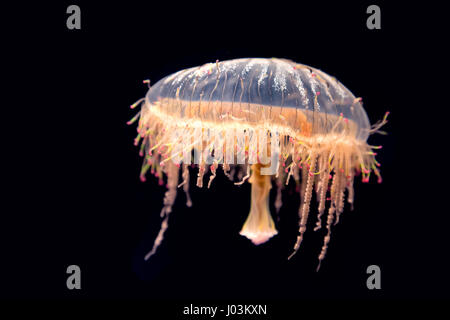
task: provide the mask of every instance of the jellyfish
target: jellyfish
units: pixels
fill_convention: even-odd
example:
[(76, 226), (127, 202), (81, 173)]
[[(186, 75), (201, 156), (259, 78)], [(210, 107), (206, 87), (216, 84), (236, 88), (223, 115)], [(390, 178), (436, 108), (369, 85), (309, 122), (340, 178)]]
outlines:
[(263, 244), (278, 233), (269, 208), (269, 197), (272, 187), (276, 188), (275, 210), (279, 211), (282, 205), (282, 191), (293, 179), (300, 202), (298, 212), (298, 235), (289, 259), (298, 251), (306, 232), (313, 194), (317, 201), (315, 232), (325, 226), (326, 232), (318, 259), (318, 269), (327, 252), (332, 226), (338, 223), (346, 201), (353, 210), (354, 194), (353, 184), (355, 176), (361, 176), (363, 182), (368, 182), (372, 173), (382, 182), (375, 151), (382, 147), (369, 145), (366, 140), (387, 122), (387, 112), (382, 120), (371, 126), (368, 118), (362, 106), (362, 99), (356, 97), (335, 78), (315, 68), (284, 59), (246, 58), (212, 63), (179, 71), (164, 78), (150, 86), (150, 80), (145, 80), (149, 87), (147, 94), (130, 107), (134, 109), (140, 105), (140, 110), (128, 123), (138, 122), (135, 144), (140, 146), (140, 155), (144, 157), (140, 177), (143, 182), (148, 171), (157, 177), (160, 184), (167, 187), (161, 212), (162, 224), (151, 250), (145, 257), (146, 261), (152, 256), (162, 242), (178, 189), (182, 188), (186, 196), (186, 205), (191, 207), (192, 203), (189, 193), (190, 166), (196, 166), (196, 186), (209, 188), (219, 170), (237, 185), (251, 183), (251, 203), (248, 216), (239, 233), (256, 245)]

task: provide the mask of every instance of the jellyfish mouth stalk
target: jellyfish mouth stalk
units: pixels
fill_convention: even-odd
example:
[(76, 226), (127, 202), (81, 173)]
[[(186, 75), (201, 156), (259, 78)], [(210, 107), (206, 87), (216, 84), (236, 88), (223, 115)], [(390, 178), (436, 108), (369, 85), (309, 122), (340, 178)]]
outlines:
[(246, 237), (254, 243), (252, 244), (259, 245), (266, 242), (271, 238), (278, 233), (277, 231), (269, 209), (269, 195), (271, 187), (271, 175), (261, 175), (260, 170), (262, 166), (260, 163), (252, 165), (252, 174), (249, 181), (252, 185), (251, 192), (251, 207), (250, 212), (239, 234)]

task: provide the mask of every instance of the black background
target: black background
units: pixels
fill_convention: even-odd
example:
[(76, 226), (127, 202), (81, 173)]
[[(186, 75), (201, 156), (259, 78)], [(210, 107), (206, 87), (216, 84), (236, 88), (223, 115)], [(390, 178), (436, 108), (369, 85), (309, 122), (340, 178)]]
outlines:
[[(427, 9), (376, 2), (382, 10), (382, 30), (368, 30), (366, 8), (373, 3), (339, 4), (294, 2), (195, 4), (191, 3), (117, 2), (62, 1), (54, 4), (20, 4), (2, 13), (7, 25), (4, 50), (11, 88), (4, 94), (13, 93), (13, 99), (5, 101), (2, 139), (6, 150), (3, 182), (6, 186), (1, 217), (2, 256), (0, 296), (4, 298), (101, 299), (144, 299), (170, 302), (176, 311), (185, 303), (210, 301), (239, 303), (245, 301), (257, 303), (283, 301), (291, 305), (306, 299), (337, 299), (448, 298), (448, 273), (445, 198), (439, 194), (440, 187), (433, 179), (445, 182), (438, 139), (444, 129), (427, 120), (437, 115), (420, 99), (435, 95), (424, 86), (437, 81), (426, 55), (433, 52), (434, 33), (425, 31)], [(186, 209), (184, 194), (179, 193), (164, 241), (157, 254), (147, 263), (142, 258), (151, 247), (160, 225), (159, 215), (164, 191), (153, 177), (142, 183), (138, 180), (141, 160), (133, 143), (137, 128), (125, 124), (135, 113), (128, 106), (146, 93), (145, 78), (155, 82), (164, 76), (182, 69), (210, 62), (241, 57), (281, 57), (316, 67), (336, 77), (357, 96), (363, 97), (364, 106), (372, 124), (390, 110), (387, 136), (371, 136), (369, 143), (384, 145), (377, 158), (382, 164), (383, 183), (356, 184), (355, 211), (346, 209), (339, 224), (334, 229), (328, 254), (318, 274), (315, 269), (324, 231), (313, 233), (314, 213), (300, 251), (291, 261), (286, 261), (297, 236), (297, 197), (286, 192), (278, 226), (279, 234), (266, 244), (256, 247), (238, 233), (249, 211), (249, 184), (235, 187), (220, 173), (210, 189), (191, 188), (194, 206)], [(82, 272), (82, 290), (66, 289), (66, 267), (72, 264), (80, 265)], [(382, 290), (368, 290), (366, 268), (373, 263), (381, 267)], [(82, 30), (68, 30), (66, 9), (72, 3), (81, 7)]]

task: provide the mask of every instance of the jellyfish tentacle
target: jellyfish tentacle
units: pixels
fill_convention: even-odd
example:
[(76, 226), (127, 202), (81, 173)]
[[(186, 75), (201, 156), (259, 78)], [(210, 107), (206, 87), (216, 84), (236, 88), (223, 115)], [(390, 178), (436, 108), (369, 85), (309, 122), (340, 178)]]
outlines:
[[(330, 177), (330, 169), (328, 166), (327, 170), (324, 171), (323, 176), (321, 182), (321, 186), (319, 198), (319, 202), (317, 220), (316, 225), (314, 229), (314, 231), (316, 231), (320, 229), (322, 225), (322, 221), (321, 218), (325, 210), (326, 195), (328, 190), (328, 186)], [(325, 165), (327, 165), (326, 161), (328, 157), (324, 157), (325, 161)]]
[(232, 181), (233, 179), (233, 177), (230, 171), (231, 171), (230, 165), (226, 163), (225, 162), (222, 166), (222, 168), (226, 177), (230, 180)]
[(303, 205), (303, 201), (307, 184), (308, 174), (308, 170), (302, 166), (302, 173), (300, 191), (300, 206), (299, 210), (301, 213)]
[(165, 231), (167, 230), (168, 226), (168, 220), (169, 216), (168, 213), (162, 222), (160, 230), (154, 242), (153, 247), (149, 252), (145, 255), (144, 260), (147, 260), (156, 253), (157, 248), (158, 248), (163, 240)]
[[(277, 192), (276, 199), (274, 204), (276, 211), (277, 215), (278, 215), (279, 212), (281, 207), (282, 207), (282, 194), (283, 184), (281, 179), (276, 179), (276, 184)], [(277, 216), (278, 220), (279, 216)]]
[(295, 164), (292, 161), (291, 163), (286, 170), (288, 170), (288, 174), (286, 180), (285, 185), (288, 185), (290, 180), (290, 178), (293, 174), (293, 168)]
[(171, 162), (167, 166), (166, 172), (168, 179), (168, 189), (165, 194), (164, 201), (164, 205), (161, 211), (160, 215), (163, 219), (159, 232), (154, 242), (152, 250), (145, 255), (144, 259), (147, 260), (154, 254), (162, 242), (164, 237), (164, 234), (168, 227), (168, 222), (169, 214), (171, 213), (173, 204), (174, 204), (177, 192), (179, 174), (179, 170), (177, 166)]
[(371, 127), (369, 131), (371, 134), (376, 133), (385, 134), (385, 132), (380, 130), (379, 129), (385, 125), (388, 121), (387, 122), (387, 118), (390, 112), (386, 112), (382, 120), (379, 121), (373, 125)]
[(246, 174), (242, 179), (241, 181), (233, 183), (236, 185), (242, 185), (250, 176), (250, 166), (248, 163), (247, 166)]
[(306, 230), (306, 226), (310, 208), (310, 203), (312, 195), (313, 190), (314, 178), (315, 178), (313, 173), (315, 169), (317, 159), (315, 153), (311, 157), (311, 164), (309, 169), (307, 169), (308, 173), (307, 185), (305, 191), (305, 195), (303, 201), (303, 205), (301, 208), (301, 216), (300, 220), (299, 229), (300, 234), (298, 235), (297, 240), (294, 246), (294, 250), (292, 254), (287, 259), (291, 259), (296, 253), (300, 247), (303, 239), (303, 236)]
[(205, 171), (205, 164), (203, 163), (199, 165), (199, 169), (197, 177), (197, 187), (202, 188), (203, 186), (203, 178)]
[(354, 179), (354, 175), (353, 171), (350, 175), (347, 186), (348, 195), (347, 197), (347, 201), (350, 205), (350, 209), (353, 210), (354, 196), (354, 192), (353, 183)]
[(338, 224), (340, 217), (341, 213), (343, 212), (344, 202), (345, 179), (345, 177), (341, 174), (340, 174), (338, 191), (337, 194), (337, 199), (336, 214), (336, 218), (334, 224), (334, 225)]
[(190, 176), (188, 166), (188, 164), (183, 164), (183, 170), (182, 174), (183, 182), (178, 185), (178, 188), (183, 187), (183, 191), (185, 192), (186, 198), (186, 205), (187, 207), (191, 207), (192, 206), (192, 202), (189, 191), (189, 186)]
[[(344, 207), (344, 197), (345, 197), (344, 193), (346, 188), (346, 184), (345, 169), (341, 169), (337, 172), (338, 176), (338, 183), (336, 191), (336, 218), (334, 224), (335, 225), (339, 222), (340, 216), (343, 211)], [(343, 156), (341, 153), (340, 162), (340, 167), (344, 161), (343, 160)]]
[(318, 266), (316, 270), (316, 272), (318, 272), (320, 268), (321, 264), (321, 261), (325, 258), (328, 247), (328, 243), (330, 242), (331, 236), (331, 226), (333, 222), (334, 218), (335, 209), (336, 203), (336, 192), (338, 181), (338, 177), (336, 173), (333, 176), (331, 184), (330, 193), (331, 203), (328, 211), (327, 222), (327, 227), (326, 225), (327, 232), (326, 236), (324, 238), (324, 243), (321, 249), (321, 251), (318, 258), (319, 260)]
[(217, 161), (215, 161), (210, 167), (211, 172), (211, 176), (210, 176), (207, 188), (209, 189), (211, 185), (213, 180), (215, 179), (216, 175), (216, 170), (218, 166)]
[(130, 105), (130, 109), (134, 109), (138, 106), (143, 102), (145, 101), (145, 98), (141, 98), (139, 99), (134, 103)]
[(317, 267), (316, 272), (318, 272), (321, 266), (321, 261), (325, 258), (330, 240), (331, 238), (331, 226), (333, 222), (335, 209), (334, 204), (331, 204), (331, 205), (328, 211), (327, 222), (327, 233), (325, 237), (324, 238), (324, 243), (321, 250), (320, 254), (318, 258), (319, 262)]

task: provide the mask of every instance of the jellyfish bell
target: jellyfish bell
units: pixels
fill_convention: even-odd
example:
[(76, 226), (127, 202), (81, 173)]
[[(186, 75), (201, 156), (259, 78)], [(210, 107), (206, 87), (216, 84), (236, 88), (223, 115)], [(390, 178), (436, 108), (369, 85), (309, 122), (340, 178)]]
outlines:
[(193, 163), (198, 167), (196, 183), (198, 187), (210, 187), (219, 168), (237, 185), (249, 182), (251, 186), (251, 203), (250, 212), (240, 233), (257, 245), (265, 242), (278, 233), (269, 209), (269, 194), (274, 180), (277, 190), (276, 209), (281, 207), (281, 190), (291, 179), (295, 181), (300, 199), (299, 218), (299, 232), (292, 256), (299, 248), (306, 230), (312, 193), (316, 193), (318, 200), (316, 230), (322, 228), (322, 217), (327, 209), (326, 227), (327, 231), (319, 258), (319, 266), (325, 256), (331, 233), (331, 225), (337, 223), (344, 208), (345, 192), (348, 203), (352, 204), (354, 196), (353, 183), (355, 175), (361, 173), (363, 182), (367, 182), (372, 172), (381, 180), (374, 150), (381, 146), (370, 146), (367, 142), (368, 137), (386, 123), (387, 113), (382, 121), (371, 127), (360, 98), (356, 97), (336, 79), (317, 69), (288, 60), (278, 59), (249, 58), (210, 63), (197, 67), (182, 70), (166, 77), (151, 86), (144, 98), (133, 104), (132, 108), (141, 105), (141, 110), (129, 123), (138, 121), (138, 135), (134, 144), (141, 144), (141, 154), (144, 158), (141, 174), (142, 181), (149, 170), (163, 185), (165, 178), (167, 189), (161, 214), (163, 220), (161, 229), (150, 252), (146, 255), (146, 259), (155, 253), (162, 240), (168, 225), (168, 217), (176, 197), (178, 188), (183, 188), (186, 195), (188, 207), (192, 204), (188, 190), (190, 175), (188, 167)]

